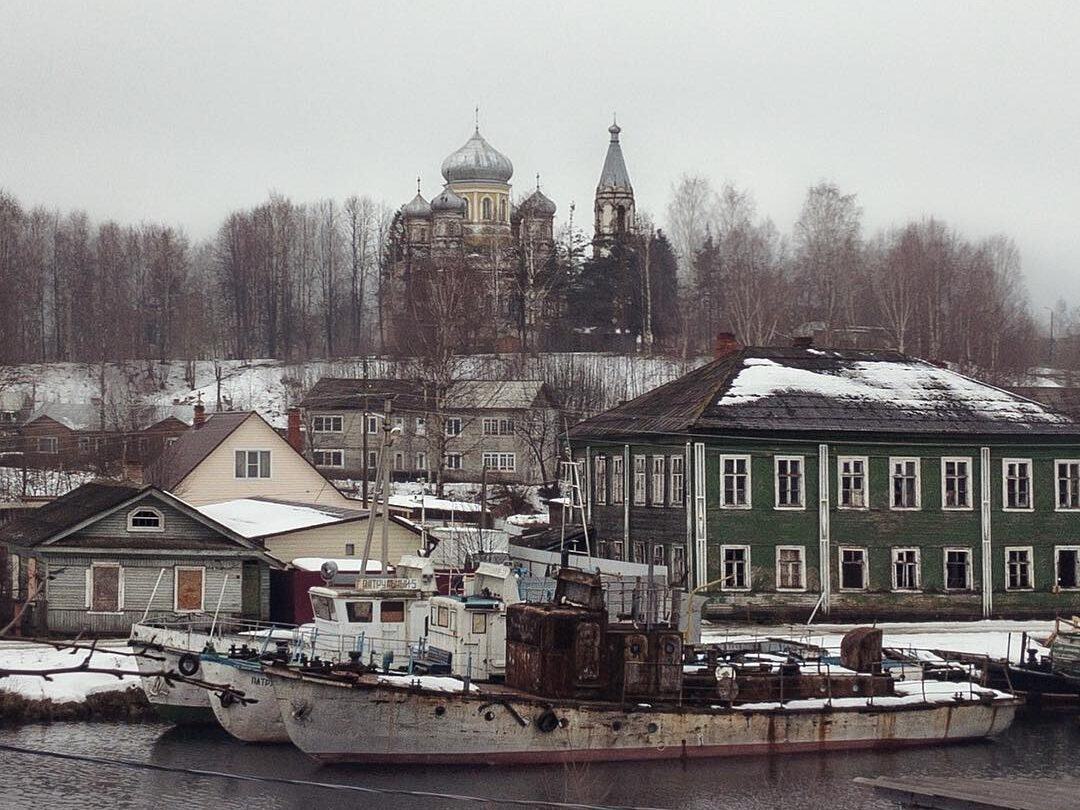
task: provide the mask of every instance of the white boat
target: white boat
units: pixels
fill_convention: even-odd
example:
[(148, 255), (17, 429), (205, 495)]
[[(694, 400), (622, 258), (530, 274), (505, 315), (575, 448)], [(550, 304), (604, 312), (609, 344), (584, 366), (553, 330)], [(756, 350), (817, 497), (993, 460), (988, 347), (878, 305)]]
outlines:
[(285, 743), (289, 740), (269, 677), (262, 672), (262, 663), (256, 658), (239, 658), (205, 652), (200, 658), (207, 681), (227, 686), (227, 690), (209, 695), (209, 703), (215, 718), (230, 735), (244, 742), (257, 743)]

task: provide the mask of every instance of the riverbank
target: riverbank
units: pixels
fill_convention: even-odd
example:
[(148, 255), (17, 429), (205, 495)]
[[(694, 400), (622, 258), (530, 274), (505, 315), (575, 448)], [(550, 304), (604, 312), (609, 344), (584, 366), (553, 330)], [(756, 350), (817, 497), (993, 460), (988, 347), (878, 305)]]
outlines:
[[(111, 721), (122, 720), (141, 721), (155, 716), (141, 687), (134, 661), (130, 656), (120, 654), (130, 650), (120, 642), (105, 642), (98, 650), (58, 650), (48, 645), (30, 642), (0, 641), (0, 671), (14, 671), (19, 673), (0, 677), (0, 725), (10, 726), (61, 721)], [(88, 672), (62, 672), (45, 677), (31, 673), (77, 668), (81, 666), (120, 673)]]

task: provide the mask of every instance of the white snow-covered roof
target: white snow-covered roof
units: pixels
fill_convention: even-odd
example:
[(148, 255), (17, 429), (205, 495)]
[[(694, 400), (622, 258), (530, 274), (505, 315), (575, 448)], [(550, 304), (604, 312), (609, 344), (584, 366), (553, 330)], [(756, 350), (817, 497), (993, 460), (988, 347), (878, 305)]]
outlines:
[(418, 494), (399, 494), (389, 496), (390, 507), (402, 508), (413, 510), (424, 508), (432, 510), (464, 512), (478, 512), (482, 509), (479, 504), (463, 501), (456, 501)]
[(698, 369), (669, 384), (574, 426), (569, 433), (576, 439), (645, 433), (719, 432), (851, 432), (915, 435), (949, 435), (1078, 436), (1080, 426), (1066, 415), (1027, 398), (945, 368), (895, 352), (802, 348), (747, 347)]
[(261, 498), (243, 498), (218, 503), (208, 504), (196, 507), (201, 513), (247, 539), (257, 538), (353, 520), (363, 517), (368, 513), (358, 510), (352, 510), (300, 504)]

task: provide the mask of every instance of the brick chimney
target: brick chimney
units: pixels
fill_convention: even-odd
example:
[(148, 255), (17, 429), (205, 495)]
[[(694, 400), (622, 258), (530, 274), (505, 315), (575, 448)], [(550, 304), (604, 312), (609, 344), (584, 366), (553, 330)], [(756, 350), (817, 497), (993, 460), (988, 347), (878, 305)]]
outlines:
[(204, 425), (206, 421), (205, 407), (201, 401), (195, 404), (194, 408), (193, 425), (193, 429), (199, 429)]
[(714, 346), (714, 359), (718, 360), (728, 356), (738, 351), (743, 348), (741, 343), (737, 340), (733, 332), (721, 332), (716, 335)]
[(290, 407), (287, 413), (287, 433), (286, 437), (288, 442), (298, 453), (303, 454), (304, 450), (303, 438), (301, 431), (301, 413), (299, 408), (295, 407)]

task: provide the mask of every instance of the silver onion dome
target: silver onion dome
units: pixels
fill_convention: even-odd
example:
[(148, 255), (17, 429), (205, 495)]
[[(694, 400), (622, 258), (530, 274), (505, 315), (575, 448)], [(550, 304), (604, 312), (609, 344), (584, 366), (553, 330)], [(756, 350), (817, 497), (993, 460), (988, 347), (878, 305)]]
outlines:
[(538, 189), (522, 202), (520, 208), (522, 213), (526, 213), (536, 216), (553, 216), (556, 212), (557, 208), (554, 202), (548, 198)]
[(402, 212), (405, 218), (428, 217), (431, 213), (431, 205), (424, 199), (419, 192), (412, 200), (402, 208)]
[(466, 201), (447, 187), (431, 201), (430, 209), (435, 212), (465, 213), (467, 206)]
[(447, 182), (483, 180), (505, 183), (509, 181), (513, 173), (513, 166), (510, 160), (487, 143), (477, 129), (469, 140), (460, 148), (447, 157), (442, 163), (441, 172)]

